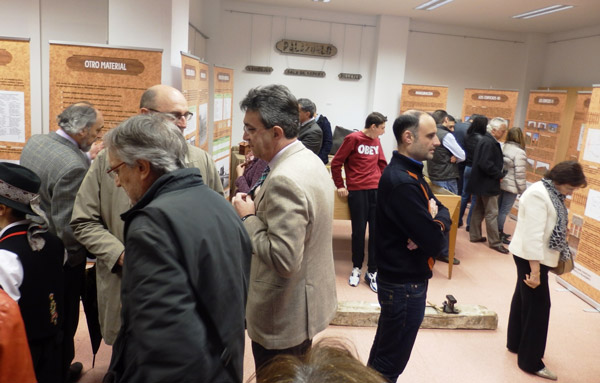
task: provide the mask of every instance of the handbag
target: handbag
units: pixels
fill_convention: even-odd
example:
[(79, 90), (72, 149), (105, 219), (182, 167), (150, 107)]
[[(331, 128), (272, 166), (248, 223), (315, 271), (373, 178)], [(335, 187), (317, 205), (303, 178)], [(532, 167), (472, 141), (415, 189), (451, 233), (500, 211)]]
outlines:
[(567, 259), (566, 261), (561, 260), (559, 259), (558, 265), (555, 267), (550, 269), (551, 272), (557, 275), (561, 275), (570, 272), (574, 269), (574, 262), (572, 254), (570, 254)]
[(354, 130), (347, 129), (339, 126), (336, 126), (332, 137), (332, 146), (329, 154), (334, 156), (341, 145), (345, 137), (349, 134), (354, 132)]

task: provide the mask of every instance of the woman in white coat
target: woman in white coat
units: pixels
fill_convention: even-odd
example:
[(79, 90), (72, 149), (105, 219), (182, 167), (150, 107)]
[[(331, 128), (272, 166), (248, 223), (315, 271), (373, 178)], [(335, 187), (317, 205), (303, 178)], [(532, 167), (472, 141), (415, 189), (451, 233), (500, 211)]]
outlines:
[(510, 351), (518, 354), (518, 366), (525, 371), (547, 379), (556, 380), (556, 376), (541, 361), (545, 351), (550, 311), (550, 296), (548, 282), (548, 273), (550, 269), (557, 266), (559, 259), (570, 254), (567, 238), (568, 214), (564, 202), (567, 195), (571, 195), (575, 189), (588, 186), (580, 163), (573, 161), (564, 161), (553, 167), (542, 180), (531, 185), (521, 196), (517, 224), (512, 242), (508, 248), (513, 254), (517, 270), (517, 281), (515, 291), (512, 299), (508, 326), (507, 347)]
[(514, 203), (518, 194), (522, 194), (526, 188), (526, 171), (527, 159), (525, 149), (525, 141), (523, 133), (521, 129), (517, 127), (513, 127), (508, 133), (503, 148), (503, 152), (504, 168), (507, 172), (501, 183), (501, 193), (498, 199), (498, 230), (501, 240), (505, 245), (511, 242), (507, 239), (511, 236), (503, 232), (506, 219)]

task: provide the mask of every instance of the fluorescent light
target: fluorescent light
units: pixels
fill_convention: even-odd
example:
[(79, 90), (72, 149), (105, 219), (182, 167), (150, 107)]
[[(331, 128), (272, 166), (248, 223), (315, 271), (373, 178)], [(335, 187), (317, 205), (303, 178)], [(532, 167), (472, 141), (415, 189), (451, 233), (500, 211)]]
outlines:
[(513, 18), (522, 19), (527, 19), (540, 16), (573, 8), (575, 6), (569, 5), (554, 5), (552, 6), (532, 11), (517, 15), (513, 16)]
[(426, 10), (428, 11), (433, 10), (437, 8), (453, 1), (454, 0), (430, 0), (420, 5), (415, 8), (417, 10)]
[(315, 2), (322, 2), (327, 3), (331, 1), (329, 0), (312, 0)]

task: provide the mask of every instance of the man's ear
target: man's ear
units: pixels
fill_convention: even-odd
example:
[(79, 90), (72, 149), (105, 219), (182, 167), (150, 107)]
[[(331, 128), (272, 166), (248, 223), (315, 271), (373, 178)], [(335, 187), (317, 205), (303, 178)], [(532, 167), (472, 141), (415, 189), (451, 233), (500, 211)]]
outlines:
[(284, 129), (277, 125), (272, 128), (274, 138), (277, 139), (281, 139), (285, 137), (285, 135), (283, 130)]
[(402, 142), (404, 142), (408, 144), (412, 144), (414, 140), (414, 136), (410, 130), (406, 129), (402, 134), (401, 136), (402, 138)]
[(151, 111), (148, 109), (144, 107), (143, 107), (141, 108), (140, 109), (140, 114), (149, 114)]
[(141, 159), (137, 161), (135, 166), (139, 169), (141, 179), (144, 180), (151, 177), (152, 175), (152, 169), (149, 161)]

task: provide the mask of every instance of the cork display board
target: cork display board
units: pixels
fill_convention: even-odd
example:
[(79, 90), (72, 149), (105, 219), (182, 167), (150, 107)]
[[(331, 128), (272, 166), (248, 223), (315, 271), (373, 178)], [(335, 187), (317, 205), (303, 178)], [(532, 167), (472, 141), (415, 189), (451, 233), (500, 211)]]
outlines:
[(585, 126), (579, 158), (584, 170), (588, 184), (586, 188), (576, 190), (572, 197), (569, 208), (569, 222), (568, 239), (569, 245), (576, 255), (575, 260), (575, 267), (573, 271), (560, 277), (590, 298), (600, 307), (600, 86), (596, 86), (590, 96), (589, 108), (585, 122)]
[(558, 158), (559, 147), (559, 143), (561, 139), (566, 142), (565, 134), (570, 133), (562, 126), (567, 124), (564, 118), (567, 98), (567, 93), (562, 91), (531, 91), (530, 93), (524, 128), (526, 143), (527, 165), (526, 172), (527, 182), (532, 183), (540, 180), (543, 176), (555, 163), (563, 160), (563, 158)]
[(513, 90), (502, 90), (478, 89), (466, 88), (464, 94), (462, 113), (463, 121), (468, 121), (473, 114), (479, 114), (490, 118), (500, 117), (509, 121), (508, 129), (513, 127), (518, 100), (519, 91)]
[(233, 88), (234, 74), (232, 69), (214, 66), (213, 70), (214, 96), (214, 116), (212, 154), (219, 172), (225, 193), (225, 198), (229, 197), (230, 171), (230, 157), (232, 141), (232, 117), (233, 107), (232, 103), (233, 97)]
[(181, 52), (182, 67), (182, 91), (188, 103), (188, 110), (195, 115), (188, 121), (184, 136), (189, 143), (208, 151), (209, 142), (208, 137), (208, 113), (209, 91), (209, 67), (198, 58), (189, 54)]
[(0, 161), (18, 161), (22, 149), (31, 135), (31, 109), (30, 74), (30, 44), (29, 39), (17, 39), (0, 37)]
[(59, 42), (50, 42), (50, 106), (50, 131), (58, 129), (56, 118), (67, 106), (80, 101), (90, 102), (103, 113), (104, 125), (103, 133), (115, 127), (124, 120), (138, 113), (141, 95), (148, 87), (161, 83), (162, 50), (152, 50), (137, 48), (122, 48), (99, 45), (81, 45)]
[(428, 112), (433, 112), (439, 109), (446, 110), (448, 88), (444, 86), (416, 85), (412, 84), (403, 84), (402, 89), (402, 93), (400, 103), (400, 113), (403, 113), (409, 110), (418, 110)]

